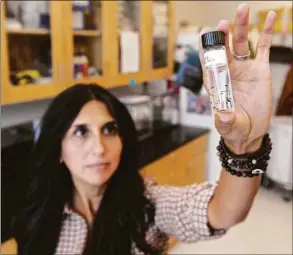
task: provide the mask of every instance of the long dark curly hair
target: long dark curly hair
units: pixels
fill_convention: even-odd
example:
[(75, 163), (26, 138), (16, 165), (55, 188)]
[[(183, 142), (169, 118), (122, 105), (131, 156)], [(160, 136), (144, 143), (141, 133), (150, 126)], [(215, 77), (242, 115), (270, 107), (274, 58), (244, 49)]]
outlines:
[(54, 254), (62, 224), (64, 204), (71, 200), (73, 195), (73, 183), (69, 172), (65, 164), (60, 164), (61, 144), (63, 138), (84, 105), (91, 100), (97, 100), (104, 103), (117, 123), (123, 143), (121, 160), (117, 170), (112, 176), (109, 181), (93, 224), (92, 241), (86, 248), (87, 254), (116, 255), (131, 255), (132, 241), (142, 251), (146, 254), (162, 254), (165, 247), (153, 246), (146, 241), (146, 232), (154, 224), (155, 206), (145, 195), (145, 183), (139, 172), (138, 164), (141, 150), (133, 121), (126, 107), (114, 96), (110, 92), (95, 84), (77, 84), (62, 92), (53, 100), (42, 119), (40, 135), (32, 151), (29, 162), (31, 177), (28, 188), (23, 200), (23, 205), (15, 218), (13, 229), (14, 236), (17, 241), (20, 255), (50, 255)]

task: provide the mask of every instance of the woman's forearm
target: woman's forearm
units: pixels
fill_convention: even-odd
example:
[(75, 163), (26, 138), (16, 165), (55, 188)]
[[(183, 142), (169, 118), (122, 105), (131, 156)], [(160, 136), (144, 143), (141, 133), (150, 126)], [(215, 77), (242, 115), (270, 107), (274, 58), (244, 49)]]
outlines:
[(242, 222), (247, 216), (260, 185), (261, 177), (257, 176), (253, 178), (240, 178), (232, 175), (227, 172), (223, 169), (221, 173), (219, 182), (214, 195), (210, 203), (208, 213), (209, 224), (216, 229), (225, 229), (229, 228), (238, 223)]
[[(261, 176), (256, 176), (252, 178), (246, 178), (234, 176), (229, 173), (224, 169), (222, 170), (219, 181), (214, 195), (210, 203), (208, 215), (209, 219), (209, 223), (213, 228), (217, 229), (228, 228), (243, 221), (247, 216), (252, 205), (256, 194), (260, 186), (261, 180)], [(259, 149), (261, 145), (262, 138), (256, 140), (249, 146), (245, 147), (241, 146), (232, 146), (226, 142), (227, 147), (236, 154), (241, 154), (255, 151)]]

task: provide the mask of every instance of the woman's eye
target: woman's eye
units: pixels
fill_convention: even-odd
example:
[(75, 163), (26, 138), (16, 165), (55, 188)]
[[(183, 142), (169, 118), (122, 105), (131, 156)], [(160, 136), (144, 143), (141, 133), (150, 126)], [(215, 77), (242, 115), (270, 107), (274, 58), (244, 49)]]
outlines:
[(80, 126), (78, 126), (74, 132), (74, 135), (80, 137), (82, 137), (88, 134), (88, 128), (86, 126), (82, 125)]
[(103, 133), (106, 135), (116, 135), (120, 132), (119, 131), (118, 127), (116, 123), (108, 123), (110, 124), (106, 124), (103, 129)]

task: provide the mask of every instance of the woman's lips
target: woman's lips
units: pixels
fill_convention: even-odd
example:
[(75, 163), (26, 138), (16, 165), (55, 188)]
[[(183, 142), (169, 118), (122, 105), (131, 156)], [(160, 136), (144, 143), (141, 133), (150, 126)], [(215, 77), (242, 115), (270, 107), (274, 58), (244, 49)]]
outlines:
[(87, 165), (86, 168), (94, 170), (105, 170), (109, 165), (110, 164), (106, 162), (104, 163), (96, 163)]

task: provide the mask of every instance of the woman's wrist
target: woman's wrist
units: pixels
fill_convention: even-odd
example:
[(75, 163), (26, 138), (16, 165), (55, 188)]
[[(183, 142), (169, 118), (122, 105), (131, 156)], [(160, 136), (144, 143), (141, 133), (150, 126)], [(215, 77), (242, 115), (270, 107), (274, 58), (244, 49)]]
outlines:
[(228, 143), (230, 147), (228, 147), (222, 136), (217, 147), (218, 153), (217, 153), (224, 169), (231, 174), (240, 177), (249, 177), (251, 178), (262, 174), (266, 171), (270, 157), (270, 153), (272, 149), (272, 142), (268, 133), (256, 140), (252, 143), (246, 143), (249, 145), (247, 146), (243, 144), (235, 146), (235, 142), (231, 147), (231, 143)]
[(225, 144), (230, 151), (234, 154), (237, 155), (241, 155), (249, 153), (253, 153), (259, 150), (261, 147), (264, 135), (252, 141), (241, 142), (239, 143), (232, 142), (228, 140), (224, 139)]

